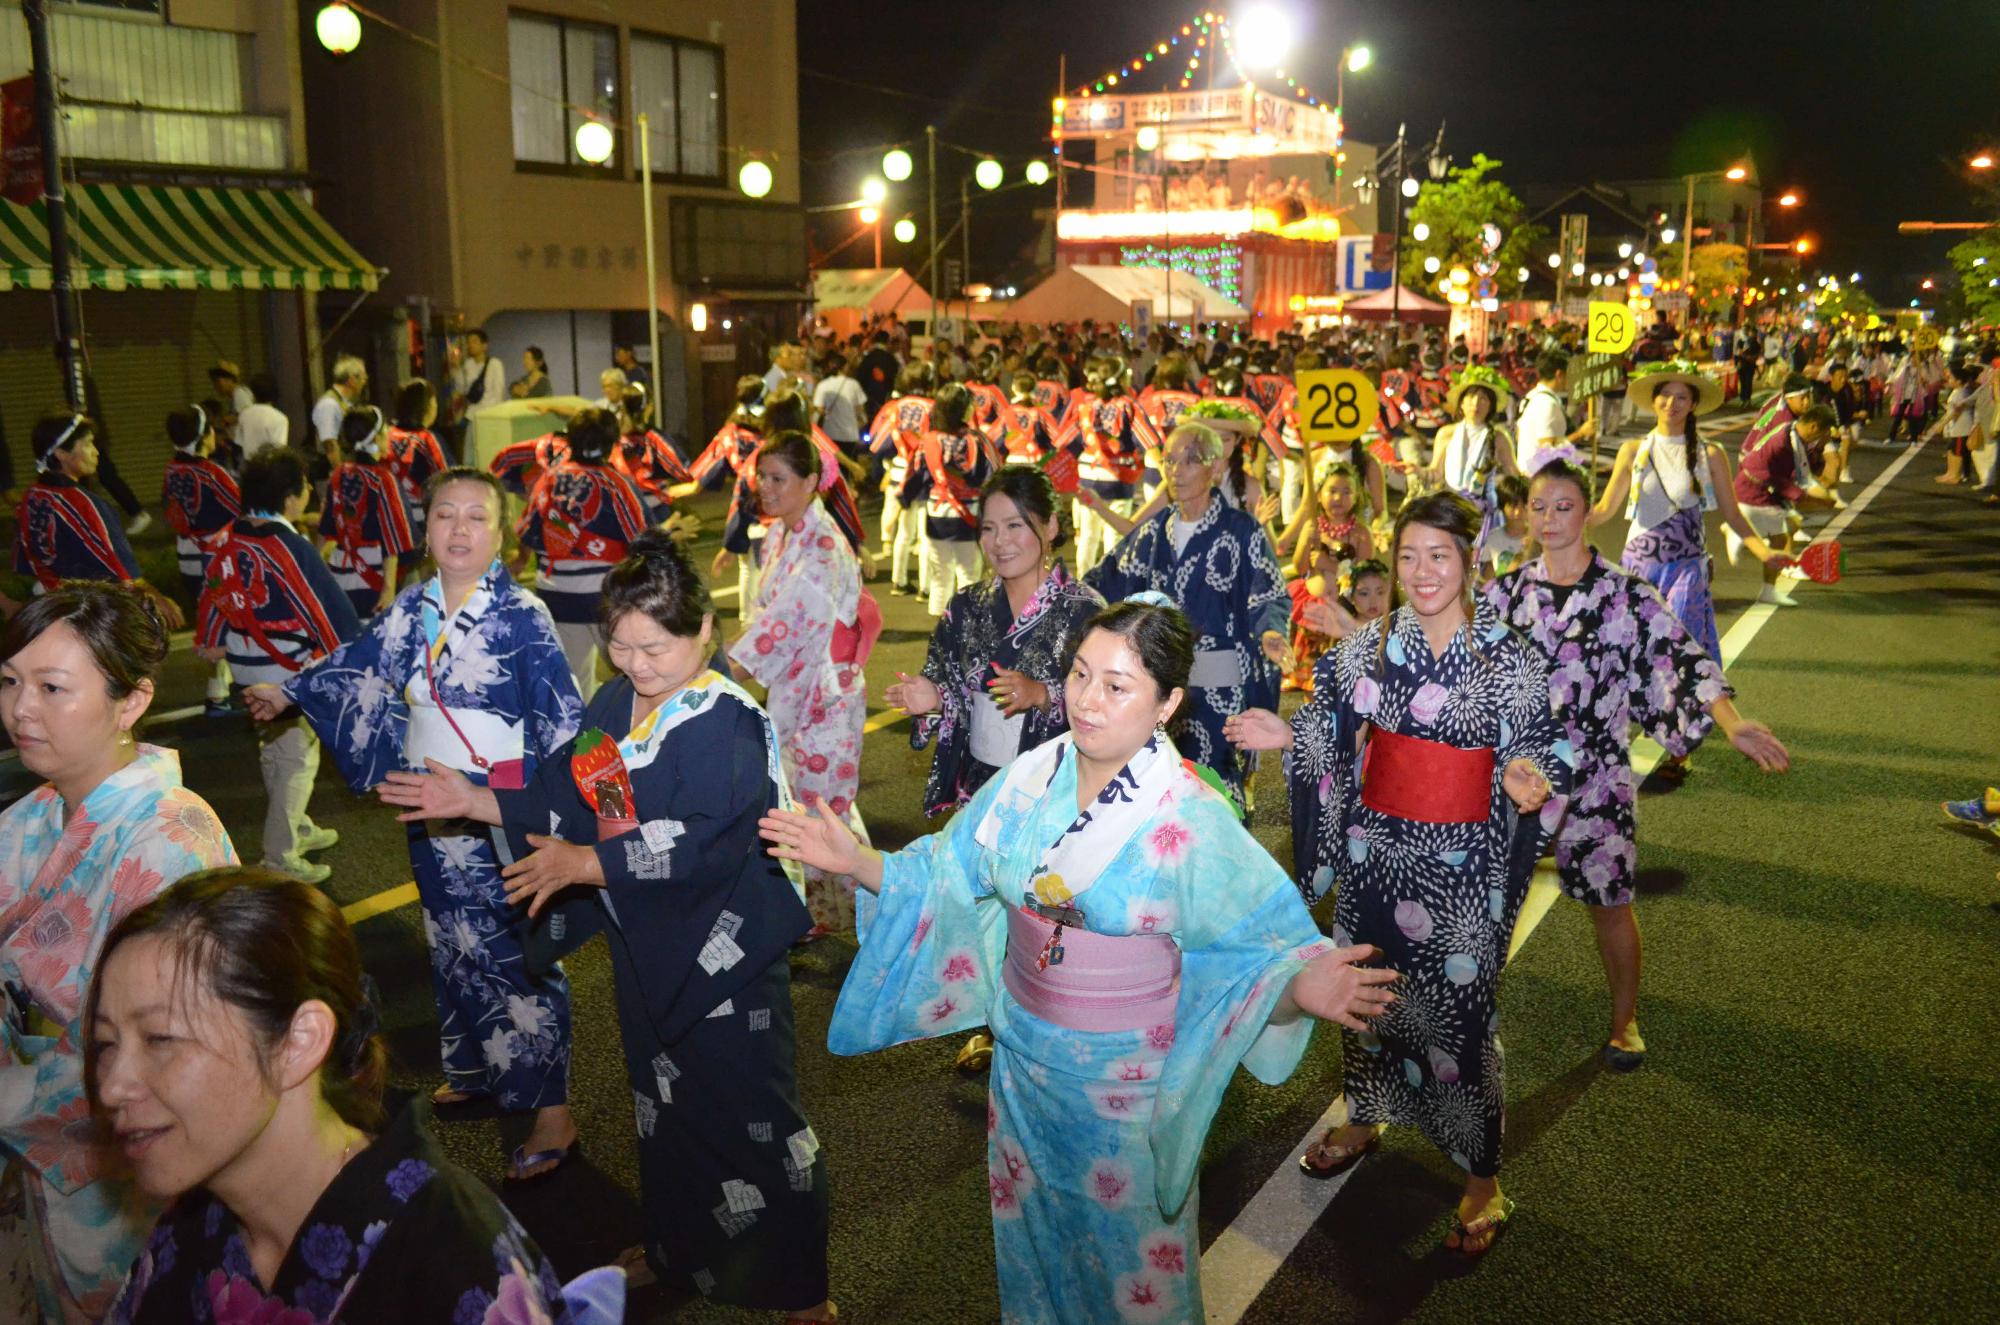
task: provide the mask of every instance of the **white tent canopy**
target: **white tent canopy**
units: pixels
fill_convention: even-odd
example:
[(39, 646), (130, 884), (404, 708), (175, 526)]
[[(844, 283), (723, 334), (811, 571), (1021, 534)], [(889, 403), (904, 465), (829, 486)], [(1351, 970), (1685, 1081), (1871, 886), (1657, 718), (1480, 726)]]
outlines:
[(826, 269), (815, 273), (813, 287), (814, 304), (822, 312), (837, 309), (855, 309), (873, 313), (893, 310), (904, 316), (928, 314), (931, 298), (904, 269), (898, 268), (862, 268), (858, 269)]
[(1129, 321), (1134, 300), (1151, 300), (1155, 321), (1246, 321), (1250, 312), (1192, 275), (1162, 268), (1109, 265), (1076, 265), (1060, 269), (1042, 283), (1012, 302), (1010, 320), (1033, 323), (1088, 321), (1119, 323)]

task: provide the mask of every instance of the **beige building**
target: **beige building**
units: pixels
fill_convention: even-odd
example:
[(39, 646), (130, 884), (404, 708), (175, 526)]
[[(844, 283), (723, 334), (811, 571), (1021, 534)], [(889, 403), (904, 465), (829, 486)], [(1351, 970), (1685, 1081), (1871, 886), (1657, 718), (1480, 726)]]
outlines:
[[(168, 448), (161, 425), (167, 411), (210, 396), (209, 365), (228, 358), (250, 373), (268, 369), (282, 385), (279, 403), (303, 421), (323, 293), (336, 305), (373, 283), (370, 266), (312, 211), (300, 69), (300, 7), (296, 0), (172, 0), (120, 0), (116, 5), (79, 2), (51, 5), (51, 51), (62, 94), (61, 143), (73, 217), (74, 276), (94, 400), (122, 475), (142, 502), (156, 507)], [(26, 204), (0, 201), (0, 410), (16, 483), (29, 476), (28, 435), (37, 415), (60, 406), (64, 395), (53, 348), (46, 224), (33, 200)], [(0, 0), (0, 82), (26, 78), (31, 66), (28, 33), (17, 1)]]
[[(699, 444), (721, 420), (741, 345), (744, 371), (764, 371), (764, 346), (795, 327), (804, 300), (806, 247), (799, 199), (797, 69), (793, 0), (536, 0), (512, 6), (489, 0), (372, 0), (389, 26), (365, 18), (360, 46), (339, 58), (308, 42), (302, 62), (311, 152), (324, 215), (387, 273), (338, 343), (354, 349), (361, 334), (376, 377), (410, 371), (412, 350), (421, 346), (427, 376), (441, 378), (446, 338), (475, 325), (487, 328), (510, 381), (523, 373), (522, 352), (532, 344), (546, 355), (555, 391), (594, 397), (614, 344), (631, 343), (647, 359), (647, 292), (637, 116), (648, 115), (658, 276), (650, 295), (662, 315), (661, 422)], [(610, 158), (599, 165), (579, 158), (575, 131), (590, 118), (612, 127)], [(738, 170), (750, 159), (769, 165), (770, 194), (754, 202), (737, 189)], [(696, 303), (708, 314), (707, 347), (689, 325)]]

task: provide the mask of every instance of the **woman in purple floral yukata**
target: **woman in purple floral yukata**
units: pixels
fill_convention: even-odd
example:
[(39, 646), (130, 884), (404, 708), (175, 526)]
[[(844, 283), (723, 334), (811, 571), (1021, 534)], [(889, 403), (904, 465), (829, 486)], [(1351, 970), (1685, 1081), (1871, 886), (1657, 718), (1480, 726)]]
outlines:
[(1589, 479), (1579, 467), (1559, 457), (1535, 474), (1529, 492), (1529, 521), (1542, 556), (1484, 587), (1484, 601), (1549, 658), (1551, 696), (1576, 759), (1573, 787), (1554, 847), (1563, 892), (1589, 905), (1612, 998), (1611, 1031), (1602, 1056), (1614, 1071), (1631, 1071), (1643, 1063), (1646, 1050), (1636, 1019), (1642, 943), (1632, 904), (1636, 861), (1635, 792), (1629, 749), (1634, 722), (1672, 756), (1684, 757), (1717, 725), (1733, 746), (1769, 773), (1788, 768), (1788, 752), (1768, 728), (1738, 714), (1719, 664), (1650, 583), (1607, 562), (1584, 537), (1590, 506)]
[(623, 1319), (624, 1278), (614, 1269), (593, 1271), (565, 1290), (534, 1243), (482, 1182), (444, 1158), (428, 1132), (428, 1104), (420, 1099), (385, 1117), (380, 1096), (387, 1059), (350, 930), (333, 903), (315, 888), (265, 871), (230, 868), (194, 875), (121, 921), (107, 940), (85, 1018), (90, 1037), (85, 1078), (94, 1107), (132, 1166), (137, 1186), (155, 1200), (170, 1201), (106, 1319), (115, 1325), (202, 1321), (225, 1325), (321, 1325), (335, 1320), (500, 1325), (598, 1325)]

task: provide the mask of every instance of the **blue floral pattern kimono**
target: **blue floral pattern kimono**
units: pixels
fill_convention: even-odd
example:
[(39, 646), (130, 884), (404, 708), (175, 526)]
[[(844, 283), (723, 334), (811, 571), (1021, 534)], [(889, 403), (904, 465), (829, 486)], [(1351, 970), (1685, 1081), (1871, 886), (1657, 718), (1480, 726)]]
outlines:
[[(1299, 1063), (1311, 1035), (1311, 1018), (1271, 1026), (1271, 1014), (1299, 968), (1328, 949), (1290, 881), (1238, 821), (1231, 807), (1163, 740), (1164, 777), (1135, 795), (1158, 797), (1076, 903), (1090, 932), (1122, 936), (1169, 935), (1181, 951), (1178, 999), (1171, 1021), (1133, 1031), (1082, 1032), (1029, 1013), (1001, 980), (1010, 920), (1049, 845), (1081, 830), (1074, 746), (1067, 734), (1030, 753), (992, 780), (941, 831), (885, 856), (878, 913), (844, 982), (828, 1036), (834, 1053), (855, 1054), (986, 1025), (996, 1041), (989, 1096), (989, 1180), (1003, 1321), (1016, 1325), (1201, 1321), (1195, 1175), (1210, 1122), (1239, 1061), (1264, 1083), (1283, 1082)], [(1131, 785), (1129, 768), (1092, 807), (1095, 813)], [(1042, 771), (1025, 781), (1014, 774), (1032, 764)]]
[[(1318, 897), (1338, 880), (1333, 941), (1376, 945), (1384, 965), (1398, 972), (1397, 1000), (1365, 1033), (1343, 1032), (1345, 1091), (1354, 1123), (1413, 1122), (1455, 1163), (1480, 1177), (1498, 1173), (1503, 1095), (1502, 1048), (1497, 1031), (1498, 980), (1532, 870), (1563, 813), (1574, 757), (1551, 705), (1547, 662), (1483, 603), (1436, 658), (1412, 607), (1365, 626), (1319, 660), (1312, 701), (1294, 713), (1290, 779), (1294, 838), (1302, 887)], [(1434, 823), (1395, 817), (1363, 803), (1354, 744), (1364, 727), (1468, 749), (1493, 749), (1490, 809), (1484, 822)], [(1536, 816), (1522, 818), (1502, 788), (1504, 769), (1517, 758), (1530, 761), (1551, 784), (1553, 795)]]
[[(480, 786), (491, 780), (474, 755), (521, 781), (576, 734), (583, 707), (546, 608), (495, 562), (457, 611), (448, 610), (438, 579), (408, 588), (355, 639), (284, 687), (333, 754), (352, 791), (366, 794), (393, 770), (423, 769), (426, 756), (458, 769)], [(438, 820), (408, 825), (409, 853), (425, 914), (446, 1081), (452, 1089), (495, 1099), (504, 1109), (527, 1110), (566, 1102), (570, 1045), (567, 983), (559, 969), (539, 978), (524, 969), (519, 909), (507, 902), (500, 870), (512, 860), (503, 834), (471, 821)]]
[[(618, 1318), (573, 1310), (552, 1266), (504, 1206), (478, 1179), (443, 1157), (427, 1127), (427, 1106), (413, 1102), (403, 1108), (374, 1142), (351, 1158), (313, 1205), (270, 1285), (260, 1283), (234, 1212), (204, 1188), (187, 1193), (159, 1220), (105, 1322), (111, 1325), (326, 1325), (332, 1322), (449, 1322), (453, 1325), (573, 1325)], [(622, 1311), (622, 1291), (612, 1293)]]
[(1567, 740), (1576, 758), (1574, 786), (1554, 847), (1561, 885), (1567, 895), (1603, 907), (1630, 903), (1636, 862), (1635, 784), (1630, 763), (1631, 730), (1635, 721), (1673, 756), (1687, 755), (1712, 729), (1708, 707), (1732, 692), (1717, 664), (1657, 592), (1643, 580), (1612, 566), (1594, 551), (1583, 577), (1565, 591), (1551, 583), (1539, 558), (1487, 585), (1484, 599), (1550, 659), (1551, 700), (1563, 718)]
[[(183, 785), (176, 753), (142, 743), (132, 761), (91, 790), (73, 816), (53, 786), (45, 783), (0, 813), (0, 1060), (0, 1161), (6, 1168), (0, 1202), (0, 1319), (69, 1322), (97, 1319), (141, 1246), (155, 1207), (131, 1188), (122, 1158), (93, 1125), (83, 1082), (84, 1005), (105, 937), (123, 917), (190, 873), (239, 863), (228, 835), (207, 802)], [(25, 1269), (38, 1301), (33, 1305), (7, 1295), (16, 1269)]]
[[(1144, 590), (1164, 591), (1185, 614), (1196, 634), (1197, 669), (1190, 687), (1191, 714), (1182, 734), (1192, 758), (1217, 772), (1240, 801), (1253, 765), (1222, 736), (1225, 719), (1248, 708), (1277, 709), (1280, 671), (1262, 652), (1261, 636), (1270, 631), (1289, 636), (1291, 602), (1268, 535), (1251, 515), (1227, 505), (1217, 493), (1181, 551), (1175, 552), (1172, 536), (1176, 512), (1170, 505), (1141, 524), (1083, 578), (1113, 604)], [(1233, 654), (1234, 684), (1201, 685), (1203, 655)]]

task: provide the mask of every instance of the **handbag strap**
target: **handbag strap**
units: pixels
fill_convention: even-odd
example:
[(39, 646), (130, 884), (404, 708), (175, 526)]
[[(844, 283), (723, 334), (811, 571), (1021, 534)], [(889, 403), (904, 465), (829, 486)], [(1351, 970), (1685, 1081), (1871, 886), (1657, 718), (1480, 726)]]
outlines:
[[(437, 688), (433, 666), (433, 651), (427, 640), (424, 650), (426, 681), (433, 701), (456, 736), (464, 746), (472, 763), (483, 772), (491, 772), (492, 763), (480, 755), (455, 721)], [(449, 625), (448, 621), (440, 626), (441, 640)]]

